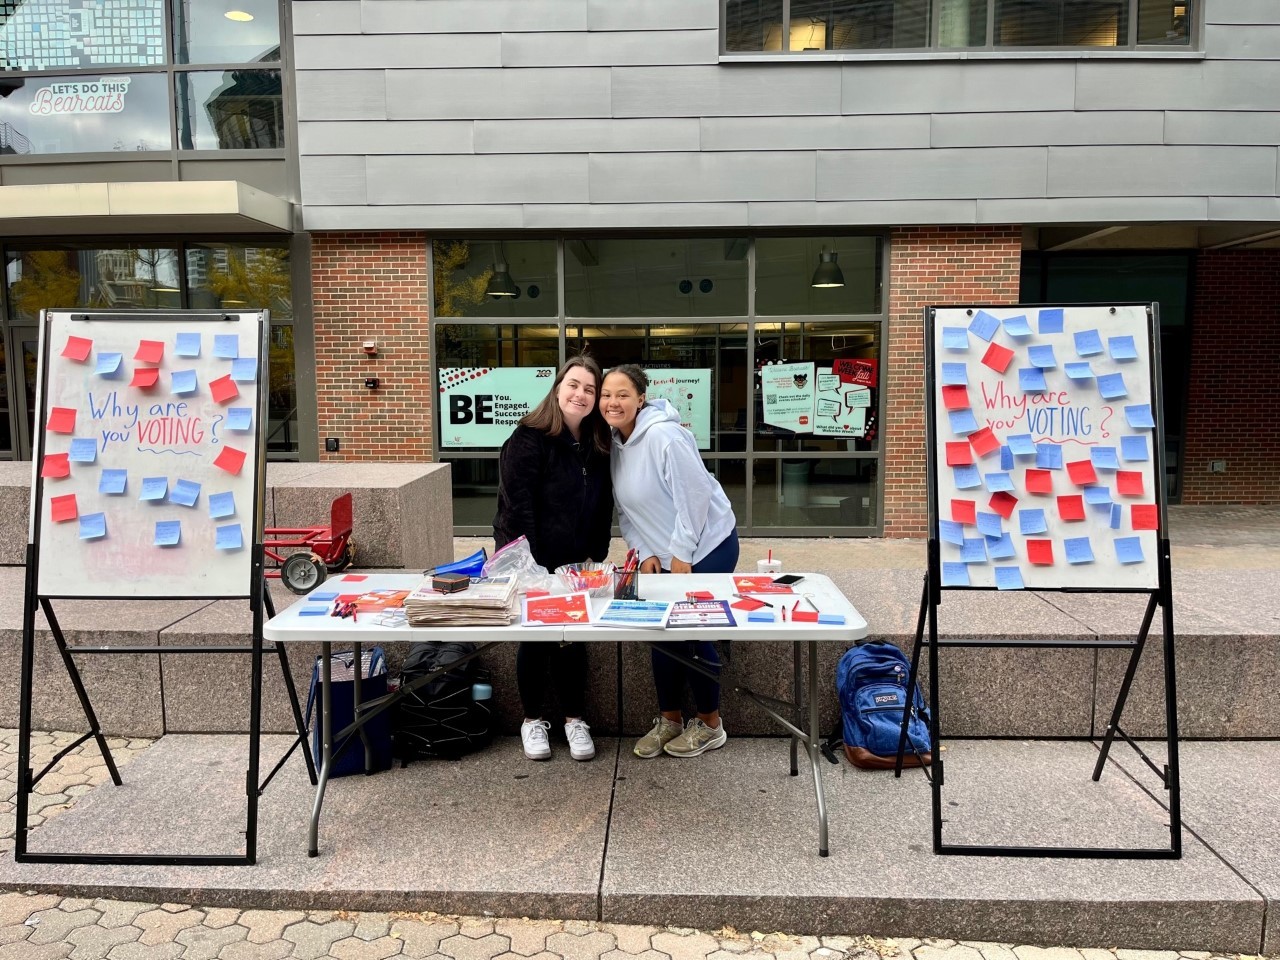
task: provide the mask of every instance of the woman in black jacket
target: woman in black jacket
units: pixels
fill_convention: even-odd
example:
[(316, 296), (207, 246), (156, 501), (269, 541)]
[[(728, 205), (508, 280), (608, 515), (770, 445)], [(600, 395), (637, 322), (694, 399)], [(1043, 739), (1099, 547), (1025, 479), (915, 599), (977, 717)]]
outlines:
[[(494, 520), (495, 549), (524, 535), (536, 562), (551, 571), (562, 565), (604, 559), (608, 553), (613, 507), (609, 462), (610, 436), (596, 405), (603, 375), (595, 359), (585, 355), (571, 358), (562, 366), (545, 399), (522, 419), (501, 449), (497, 516)], [(590, 760), (596, 753), (583, 713), (587, 671), (586, 647), (577, 643), (520, 642), (517, 653), (517, 680), (524, 713), (521, 731), (524, 754), (531, 760), (550, 759), (549, 722), (543, 719), (543, 697), (548, 671), (554, 680), (560, 705), (565, 713), (565, 732), (573, 759)]]

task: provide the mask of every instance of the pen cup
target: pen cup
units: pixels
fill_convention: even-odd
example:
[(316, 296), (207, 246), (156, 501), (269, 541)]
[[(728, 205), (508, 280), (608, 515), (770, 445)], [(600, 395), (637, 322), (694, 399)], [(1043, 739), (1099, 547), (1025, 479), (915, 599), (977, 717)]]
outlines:
[(762, 559), (757, 561), (757, 573), (761, 575), (769, 575), (776, 576), (782, 572), (782, 565), (781, 561), (776, 559), (766, 560)]
[(635, 600), (638, 596), (638, 583), (639, 573), (638, 569), (625, 572), (619, 570), (615, 577), (614, 594), (614, 599)]

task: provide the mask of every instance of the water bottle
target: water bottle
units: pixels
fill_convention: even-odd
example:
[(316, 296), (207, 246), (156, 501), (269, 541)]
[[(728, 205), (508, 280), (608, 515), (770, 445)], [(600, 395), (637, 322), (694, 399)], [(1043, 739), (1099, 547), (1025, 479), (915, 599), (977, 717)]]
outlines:
[(492, 686), (487, 683), (473, 683), (471, 690), (471, 696), (473, 701), (482, 701), (489, 700), (492, 696)]

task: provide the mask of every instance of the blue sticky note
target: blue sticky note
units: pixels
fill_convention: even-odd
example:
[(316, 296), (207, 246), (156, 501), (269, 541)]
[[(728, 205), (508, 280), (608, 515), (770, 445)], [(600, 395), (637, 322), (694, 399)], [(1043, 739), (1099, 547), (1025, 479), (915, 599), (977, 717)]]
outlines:
[(963, 562), (943, 562), (942, 567), (942, 586), (969, 586), (970, 583), (967, 564)]
[(181, 525), (180, 521), (168, 520), (170, 521), (158, 521), (155, 526), (154, 545), (161, 546), (174, 546), (179, 544), (181, 536)]
[(1095, 328), (1074, 333), (1074, 341), (1077, 354), (1082, 357), (1097, 355), (1103, 353), (1103, 347), (1100, 335)]
[(1063, 332), (1064, 312), (1062, 308), (1040, 309), (1038, 316), (1038, 328), (1040, 334), (1059, 334)]
[(1121, 437), (1121, 453), (1124, 461), (1147, 461), (1149, 457), (1149, 449), (1147, 439), (1144, 435), (1134, 435)]
[(1120, 504), (1113, 503), (1110, 508), (1110, 527), (1119, 531), (1122, 521), (1122, 508)]
[(1006, 332), (1011, 336), (1018, 338), (1032, 335), (1033, 331), (1029, 324), (1025, 315), (1021, 315), (1004, 319), (1004, 327)]
[(1112, 501), (1108, 487), (1099, 485), (1085, 485), (1083, 493), (1085, 502), (1091, 504), (1098, 505), (1096, 504), (1110, 505)]
[(197, 375), (195, 370), (178, 370), (171, 373), (171, 392), (176, 395), (180, 395), (194, 393), (198, 388)]
[(963, 563), (986, 563), (986, 541), (984, 536), (977, 538), (966, 538), (962, 546), (961, 559)]
[(249, 431), (252, 427), (252, 407), (232, 407), (227, 410), (226, 417), (226, 428), (233, 431)]
[(959, 351), (968, 351), (968, 333), (966, 329), (962, 327), (943, 327), (943, 344), (945, 349)]
[(948, 415), (951, 429), (955, 434), (964, 435), (975, 432), (978, 428), (977, 420), (971, 408), (964, 408), (948, 411)]
[(1118, 469), (1119, 464), (1116, 447), (1112, 446), (1095, 446), (1090, 449), (1090, 459), (1096, 469)]
[(1043, 369), (1052, 369), (1058, 366), (1053, 347), (1049, 345), (1033, 345), (1028, 348), (1028, 356), (1031, 363), (1036, 367)]
[(1015, 468), (1014, 454), (1010, 446), (1006, 445), (1001, 445), (1000, 452), (1000, 469), (1003, 471), (1011, 471)]
[(233, 493), (229, 492), (209, 494), (208, 501), (210, 518), (217, 519), (234, 515), (236, 511), (235, 509)]
[(177, 332), (175, 342), (175, 355), (182, 357), (199, 357), (201, 350), (201, 335), (197, 332)]
[(1014, 485), (1011, 475), (1007, 472), (999, 471), (985, 474), (985, 481), (987, 489), (993, 492), (1004, 491), (1013, 491)]
[(1122, 564), (1140, 563), (1144, 561), (1141, 539), (1139, 536), (1116, 538), (1114, 544), (1117, 559)]
[(82, 514), (78, 517), (79, 525), (79, 538), (83, 540), (90, 540), (105, 537), (106, 531), (105, 513)]
[(142, 482), (142, 487), (139, 500), (156, 501), (163, 501), (167, 494), (168, 482), (166, 477), (145, 477)]
[(73, 438), (70, 443), (69, 458), (70, 462), (87, 463), (95, 463), (97, 453), (97, 441), (92, 438)]
[(238, 347), (239, 341), (239, 334), (214, 334), (214, 356), (223, 359), (235, 359), (239, 357)]
[(1042, 370), (1036, 367), (1018, 369), (1020, 390), (1027, 393), (1042, 393), (1047, 391), (1047, 384)]
[(1009, 435), (1006, 439), (1009, 447), (1016, 456), (1028, 456), (1036, 454), (1036, 448), (1031, 434), (1018, 434), (1016, 435)]
[(939, 520), (939, 535), (941, 541), (958, 545), (963, 545), (963, 531), (962, 526), (959, 522), (948, 520)]
[(1092, 563), (1094, 558), (1089, 537), (1068, 538), (1064, 539), (1064, 545), (1067, 561), (1072, 564)]
[(981, 479), (980, 472), (975, 464), (953, 466), (953, 477), (956, 488), (962, 490), (975, 488), (981, 486)]
[(1044, 509), (1018, 509), (1020, 532), (1023, 536), (1047, 532), (1047, 524)]
[(121, 370), (123, 353), (111, 353), (98, 353), (95, 369), (95, 374), (105, 378), (115, 378)]
[(1128, 395), (1122, 374), (1118, 373), (1097, 376), (1097, 386), (1103, 398), (1111, 400), (1123, 398)]
[(1024, 584), (1020, 569), (1016, 566), (995, 567), (994, 572), (996, 585), (999, 590), (1011, 590), (1024, 589)]
[(328, 605), (310, 605), (301, 607), (297, 615), (306, 617), (315, 616), (323, 616), (329, 614), (329, 609)]
[(307, 596), (308, 601), (335, 601), (339, 594), (339, 591), (316, 591)]
[[(818, 620), (819, 624), (838, 625), (844, 625), (846, 621), (844, 614), (826, 613), (819, 613)], [(772, 621), (772, 614), (770, 618)]]
[(242, 526), (238, 523), (217, 526), (215, 532), (215, 549), (224, 550), (234, 550), (243, 548)]
[(1000, 515), (992, 512), (978, 511), (976, 515), (976, 524), (977, 530), (986, 536), (993, 537), (999, 537), (1004, 532)]
[(1090, 362), (1084, 361), (1079, 362), (1069, 362), (1064, 365), (1064, 369), (1068, 377), (1074, 380), (1092, 379), (1094, 376)]
[(1108, 337), (1108, 346), (1111, 357), (1116, 361), (1123, 361), (1136, 360), (1138, 355), (1133, 336)]
[(748, 622), (766, 622), (771, 623), (776, 621), (774, 613), (769, 610), (753, 610), (748, 612)]
[(999, 328), (1000, 324), (998, 319), (992, 315), (980, 310), (970, 323), (968, 330), (984, 340), (990, 342)]
[(1126, 421), (1131, 428), (1138, 429), (1151, 429), (1155, 426), (1150, 405), (1146, 404), (1126, 405), (1124, 409)]
[(992, 560), (1001, 559), (1010, 559), (1016, 556), (1015, 548), (1010, 534), (1006, 532), (997, 537), (986, 537), (986, 544), (988, 555)]
[(1051, 443), (1041, 443), (1036, 445), (1036, 467), (1042, 469), (1062, 469), (1063, 465), (1062, 449), (1059, 445)]
[(127, 481), (127, 469), (103, 469), (100, 475), (98, 490), (100, 494), (124, 494)]
[(968, 365), (964, 363), (942, 363), (942, 383), (945, 385), (968, 385), (968, 380), (967, 373)]
[(253, 382), (257, 375), (257, 359), (252, 357), (233, 359), (230, 376), (232, 380), (238, 382)]
[(184, 479), (180, 479), (176, 481), (173, 491), (169, 496), (170, 502), (189, 507), (194, 507), (201, 491), (201, 484)]

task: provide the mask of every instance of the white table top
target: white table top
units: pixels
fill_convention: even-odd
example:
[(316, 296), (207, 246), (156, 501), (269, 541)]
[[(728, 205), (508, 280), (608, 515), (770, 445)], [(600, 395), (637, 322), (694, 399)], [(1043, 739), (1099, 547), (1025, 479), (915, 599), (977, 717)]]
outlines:
[[(318, 604), (304, 596), (264, 625), (264, 638), (273, 642), (339, 642), (364, 644), (426, 640), (455, 641), (560, 641), (603, 642), (663, 639), (716, 640), (828, 640), (853, 642), (868, 635), (866, 621), (826, 575), (803, 574), (804, 579), (793, 587), (793, 594), (757, 594), (757, 598), (773, 605), (778, 613), (784, 601), (789, 607), (809, 595), (822, 613), (844, 615), (845, 624), (823, 624), (808, 622), (749, 622), (746, 610), (734, 609), (735, 627), (658, 630), (647, 628), (622, 628), (585, 625), (529, 627), (517, 623), (506, 626), (387, 627), (374, 624), (372, 615), (345, 619), (328, 616), (300, 616), (302, 609)], [(734, 586), (734, 575), (724, 574), (640, 575), (639, 594), (645, 600), (683, 600), (689, 591), (709, 591), (716, 598), (736, 602), (735, 593), (747, 593)], [(422, 582), (422, 574), (369, 574), (359, 581), (348, 581), (343, 574), (327, 580), (311, 593), (347, 595), (386, 589), (412, 590)], [(593, 600), (596, 610), (604, 609), (608, 599)]]

